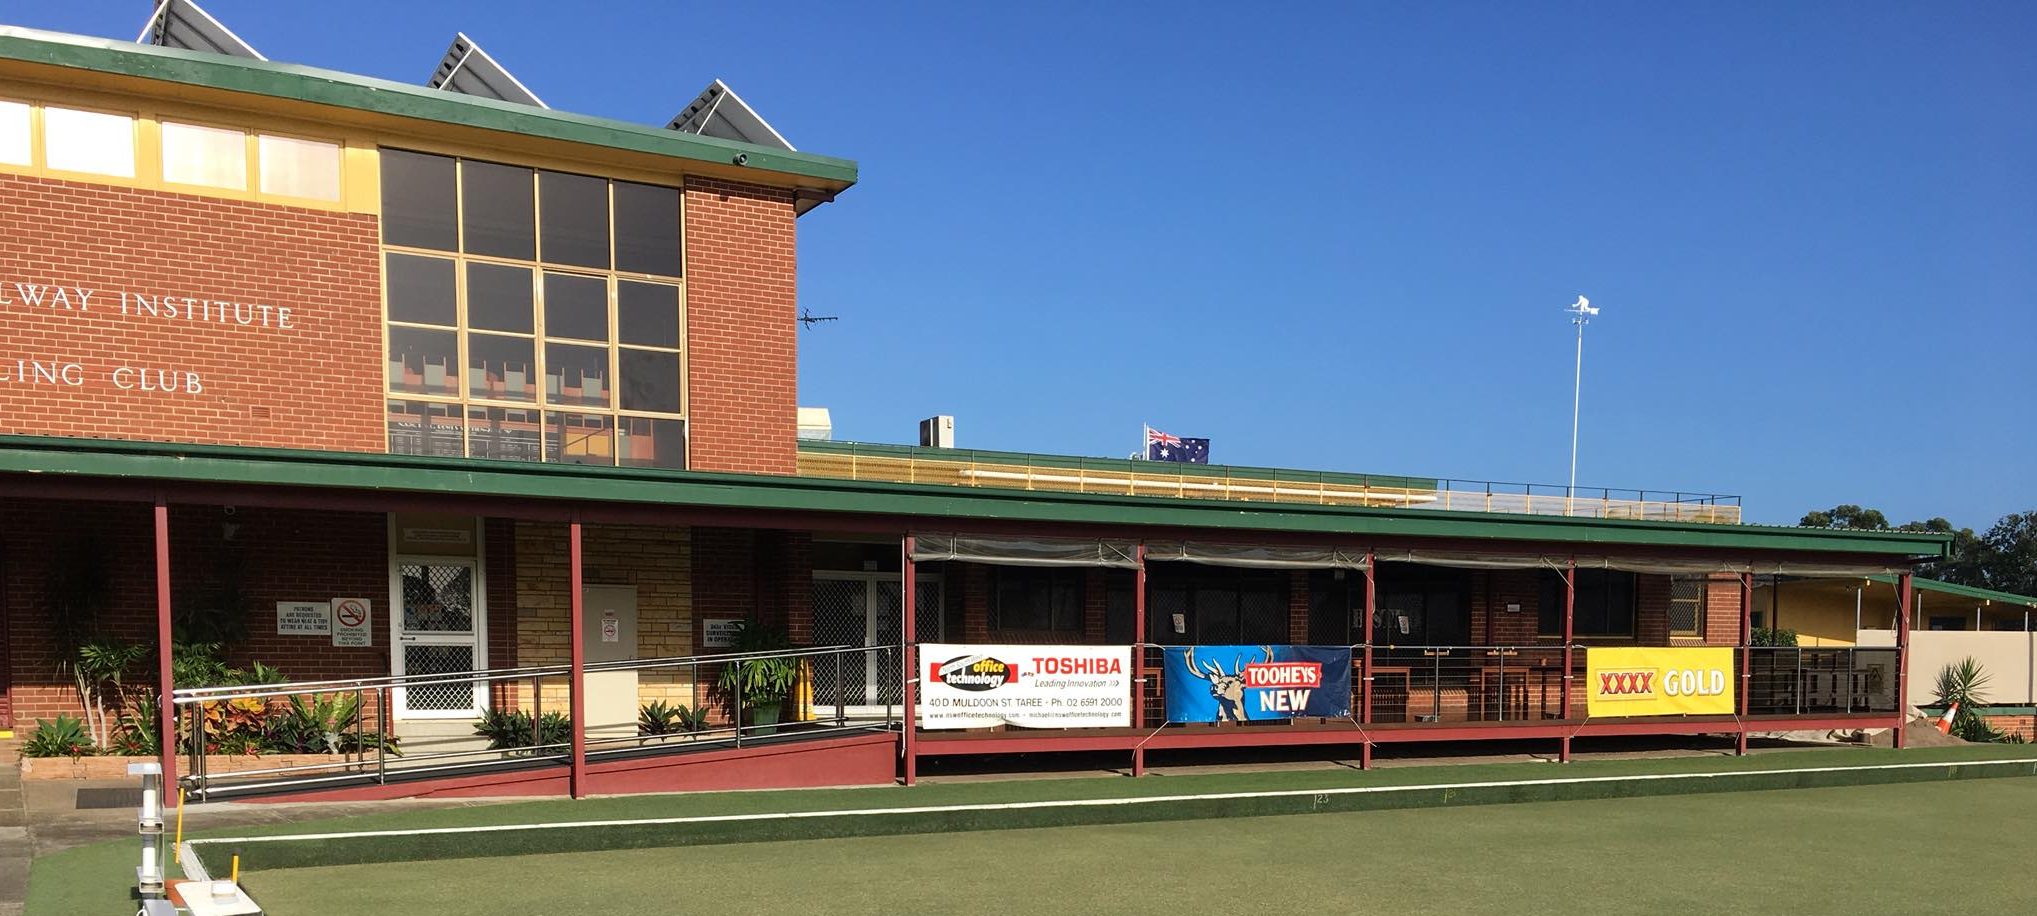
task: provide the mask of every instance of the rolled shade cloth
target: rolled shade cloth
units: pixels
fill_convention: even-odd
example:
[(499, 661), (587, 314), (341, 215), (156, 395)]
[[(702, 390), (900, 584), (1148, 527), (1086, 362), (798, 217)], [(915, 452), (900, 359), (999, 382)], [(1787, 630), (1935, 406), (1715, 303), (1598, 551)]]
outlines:
[(963, 561), (987, 564), (1025, 566), (1138, 568), (1137, 542), (1128, 540), (1030, 538), (940, 534), (915, 534), (913, 557), (915, 561)]
[(1283, 569), (1365, 569), (1368, 564), (1365, 552), (1345, 547), (1302, 547), (1228, 544), (1180, 541), (1151, 541), (1146, 544), (1146, 561), (1185, 562), (1217, 566)]

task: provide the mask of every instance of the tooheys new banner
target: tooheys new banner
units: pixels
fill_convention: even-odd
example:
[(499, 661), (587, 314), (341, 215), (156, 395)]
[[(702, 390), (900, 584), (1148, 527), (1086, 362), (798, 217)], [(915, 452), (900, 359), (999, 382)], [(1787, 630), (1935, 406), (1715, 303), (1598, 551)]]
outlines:
[(1684, 714), (1730, 714), (1736, 712), (1733, 649), (1726, 647), (1694, 647), (1686, 648), (1587, 648), (1587, 713), (1592, 718)]
[(1051, 728), (1130, 726), (1129, 709), (1131, 646), (982, 645), (922, 644), (917, 648), (921, 686), (918, 708), (921, 727), (931, 729), (971, 728), (1003, 725)]
[(1274, 645), (1167, 647), (1164, 660), (1166, 715), (1170, 722), (1213, 722), (1273, 720), (1307, 717), (1343, 718), (1350, 716), (1352, 653), (1348, 647)]

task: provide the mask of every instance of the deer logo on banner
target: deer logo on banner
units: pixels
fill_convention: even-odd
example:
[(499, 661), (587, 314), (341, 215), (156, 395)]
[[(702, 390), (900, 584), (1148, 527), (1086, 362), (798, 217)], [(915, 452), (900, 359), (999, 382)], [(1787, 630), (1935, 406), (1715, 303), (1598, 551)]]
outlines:
[[(1234, 672), (1226, 673), (1219, 662), (1209, 662), (1199, 665), (1194, 654), (1192, 646), (1187, 651), (1186, 665), (1195, 677), (1208, 682), (1211, 695), (1219, 705), (1218, 722), (1245, 722), (1244, 693), (1246, 688), (1245, 663), (1242, 658), (1234, 660)], [(1274, 661), (1274, 654), (1271, 646), (1262, 646), (1268, 665)]]

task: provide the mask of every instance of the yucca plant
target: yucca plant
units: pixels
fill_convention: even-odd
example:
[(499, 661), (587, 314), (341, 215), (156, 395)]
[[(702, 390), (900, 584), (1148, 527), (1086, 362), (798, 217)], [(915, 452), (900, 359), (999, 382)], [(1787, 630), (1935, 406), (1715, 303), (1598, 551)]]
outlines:
[(1934, 687), (1937, 704), (1948, 707), (1957, 704), (1952, 727), (1952, 735), (1968, 741), (1991, 742), (2002, 740), (2002, 735), (1989, 726), (1979, 711), (1985, 705), (1987, 688), (1991, 679), (1981, 664), (1972, 657), (1967, 657), (1959, 662), (1945, 665), (1938, 674)]

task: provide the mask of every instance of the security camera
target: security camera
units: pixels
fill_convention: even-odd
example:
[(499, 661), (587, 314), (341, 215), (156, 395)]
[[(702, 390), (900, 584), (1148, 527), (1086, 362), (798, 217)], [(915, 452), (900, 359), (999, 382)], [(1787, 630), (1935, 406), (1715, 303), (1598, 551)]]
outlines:
[(748, 157), (746, 153), (737, 153), (733, 159), (733, 163), (739, 166), (746, 165), (748, 160)]

